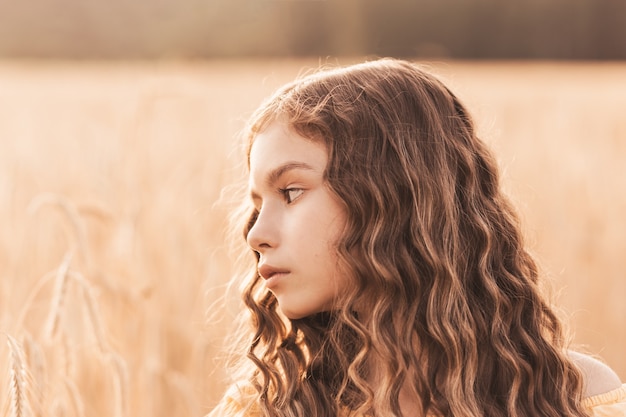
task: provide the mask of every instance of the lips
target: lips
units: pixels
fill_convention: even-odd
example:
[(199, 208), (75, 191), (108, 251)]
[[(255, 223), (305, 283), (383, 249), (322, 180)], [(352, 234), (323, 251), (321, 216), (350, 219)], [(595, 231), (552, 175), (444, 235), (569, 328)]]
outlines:
[(285, 274), (290, 272), (291, 271), (285, 269), (272, 266), (271, 265), (263, 264), (258, 267), (258, 271), (260, 276), (266, 280), (270, 280), (270, 279), (278, 274)]

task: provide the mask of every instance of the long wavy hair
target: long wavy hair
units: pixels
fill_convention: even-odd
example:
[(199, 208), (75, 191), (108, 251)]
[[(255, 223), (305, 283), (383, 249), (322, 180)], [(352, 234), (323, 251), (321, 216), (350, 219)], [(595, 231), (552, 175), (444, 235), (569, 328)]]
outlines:
[[(424, 416), (587, 416), (582, 404), (582, 376), (567, 356), (565, 332), (556, 314), (539, 289), (537, 265), (525, 248), (517, 215), (500, 188), (496, 162), (484, 143), (478, 138), (467, 110), (442, 82), (412, 63), (390, 59), (381, 60), (314, 73), (287, 85), (270, 97), (253, 116), (248, 130), (249, 147), (268, 124), (280, 118), (300, 135), (325, 144), (329, 155), (325, 178), (328, 188), (343, 202), (347, 216), (347, 228), (336, 248), (342, 266), (348, 271), (353, 284), (342, 298), (339, 309), (291, 321), (282, 315), (275, 296), (264, 288), (256, 270), (250, 272), (243, 294), (253, 332), (248, 335), (245, 358), (238, 364), (248, 380), (239, 400), (252, 416), (402, 416), (399, 397), (401, 390), (413, 398)], [(254, 224), (257, 213), (251, 208), (245, 221), (244, 238)], [(381, 365), (373, 376), (372, 362)]]

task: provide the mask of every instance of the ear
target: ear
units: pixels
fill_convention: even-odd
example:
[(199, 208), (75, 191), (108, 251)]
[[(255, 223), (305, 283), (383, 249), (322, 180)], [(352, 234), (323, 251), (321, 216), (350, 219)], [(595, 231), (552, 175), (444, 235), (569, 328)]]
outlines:
[(587, 398), (608, 392), (617, 389), (621, 386), (621, 381), (617, 374), (608, 366), (599, 360), (588, 355), (573, 351), (568, 351), (570, 358), (581, 371), (584, 378), (584, 396)]

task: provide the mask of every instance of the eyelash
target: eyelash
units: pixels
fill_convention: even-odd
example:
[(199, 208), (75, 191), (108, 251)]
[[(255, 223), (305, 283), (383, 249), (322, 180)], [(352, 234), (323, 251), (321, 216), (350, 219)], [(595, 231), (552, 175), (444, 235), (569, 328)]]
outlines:
[[(282, 188), (278, 190), (283, 196), (287, 204), (291, 204), (292, 203), (300, 197), (304, 191), (303, 189), (299, 188), (286, 188), (282, 189)], [(291, 197), (291, 193), (292, 193), (295, 192), (298, 194), (294, 197)]]

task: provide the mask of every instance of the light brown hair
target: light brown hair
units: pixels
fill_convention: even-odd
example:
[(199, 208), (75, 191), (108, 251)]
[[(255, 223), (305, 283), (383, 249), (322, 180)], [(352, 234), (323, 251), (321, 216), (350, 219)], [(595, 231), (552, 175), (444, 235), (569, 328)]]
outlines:
[[(290, 321), (281, 316), (276, 298), (262, 286), (256, 270), (251, 273), (243, 297), (251, 318), (253, 333), (248, 339), (247, 358), (239, 365), (247, 371), (251, 395), (244, 400), (262, 416), (400, 415), (399, 392), (407, 387), (425, 416), (582, 416), (582, 377), (567, 356), (565, 335), (559, 320), (539, 290), (537, 265), (525, 248), (516, 213), (500, 189), (497, 165), (491, 153), (477, 136), (467, 110), (443, 83), (411, 62), (385, 59), (316, 73), (286, 85), (260, 107), (250, 122), (249, 142), (271, 122), (279, 118), (300, 135), (326, 144), (329, 159), (325, 175), (326, 184), (345, 206), (348, 226), (337, 248), (341, 263), (350, 273), (353, 288), (341, 299), (341, 309)], [(383, 363), (379, 380), (373, 387), (370, 362)], [(255, 222), (256, 212), (251, 209), (244, 236)]]

